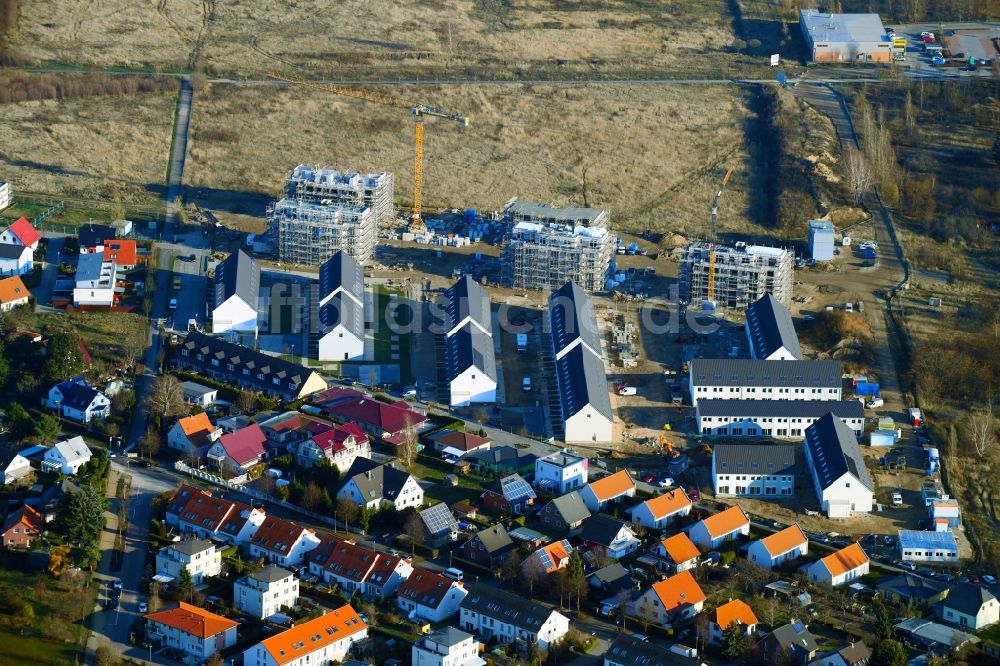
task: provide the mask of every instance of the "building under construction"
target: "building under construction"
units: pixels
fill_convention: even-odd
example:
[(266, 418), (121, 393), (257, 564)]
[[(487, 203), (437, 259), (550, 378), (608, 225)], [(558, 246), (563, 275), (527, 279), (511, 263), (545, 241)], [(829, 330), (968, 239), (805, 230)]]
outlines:
[(790, 305), (792, 296), (794, 255), (789, 249), (751, 245), (739, 241), (733, 246), (698, 241), (686, 247), (681, 259), (679, 282), (680, 298), (689, 302), (691, 308), (743, 311), (752, 303), (767, 294), (771, 294), (784, 305)]
[(393, 176), (388, 173), (371, 174), (343, 173), (336, 170), (299, 165), (287, 175), (283, 198), (269, 209), (270, 227), (278, 248), (280, 262), (307, 265), (320, 265), (342, 249), (362, 265), (371, 258), (380, 224), (393, 222), (395, 211), (393, 205)]
[(601, 291), (614, 267), (615, 243), (609, 228), (609, 214), (607, 210), (587, 208), (554, 208), (546, 204), (522, 203), (512, 200), (503, 211), (505, 221), (510, 225), (508, 241), (504, 249), (502, 261), (502, 275), (506, 284), (519, 289), (557, 289), (567, 282), (573, 281), (588, 292)]

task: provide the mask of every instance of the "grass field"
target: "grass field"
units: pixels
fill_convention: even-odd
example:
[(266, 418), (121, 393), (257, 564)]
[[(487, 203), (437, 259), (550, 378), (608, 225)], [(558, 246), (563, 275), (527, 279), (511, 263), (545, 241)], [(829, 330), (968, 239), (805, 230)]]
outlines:
[[(712, 191), (730, 163), (737, 168), (720, 217), (722, 226), (745, 210), (748, 165), (744, 145), (745, 106), (739, 90), (728, 86), (647, 86), (622, 84), (597, 86), (495, 85), (383, 88), (387, 92), (471, 115), (473, 123), (465, 130), (449, 122), (428, 122), (425, 141), (424, 200), (428, 207), (499, 208), (511, 197), (565, 204), (610, 206), (614, 226), (634, 230), (692, 231), (706, 224)], [(405, 111), (344, 98), (320, 91), (290, 87), (262, 97), (258, 89), (214, 84), (201, 97), (193, 118), (194, 144), (190, 147), (186, 179), (191, 186), (231, 192), (235, 204), (245, 190), (277, 195), (286, 172), (299, 161), (363, 171), (392, 171), (395, 175), (396, 200), (401, 206), (412, 199), (413, 121)]]
[(5, 181), (12, 183), (15, 199), (19, 192), (41, 192), (63, 197), (87, 199), (110, 196), (113, 187), (117, 188), (125, 202), (149, 205), (155, 198), (147, 186), (163, 182), (172, 125), (175, 96), (167, 94), (150, 94), (121, 97), (103, 97), (0, 105), (0, 167)]

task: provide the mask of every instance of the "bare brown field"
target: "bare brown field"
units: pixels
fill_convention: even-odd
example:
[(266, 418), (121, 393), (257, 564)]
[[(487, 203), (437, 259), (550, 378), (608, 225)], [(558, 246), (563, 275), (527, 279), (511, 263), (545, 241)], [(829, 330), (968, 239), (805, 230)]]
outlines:
[(0, 164), (6, 181), (11, 182), (15, 192), (40, 192), (65, 197), (87, 199), (106, 196), (113, 185), (118, 188), (125, 202), (146, 204), (156, 198), (146, 190), (147, 184), (160, 184), (164, 181), (175, 103), (175, 94), (148, 94), (53, 101), (38, 101), (0, 105)]
[(396, 79), (401, 71), (425, 71), (431, 69), (484, 74), (491, 71), (512, 73), (517, 67), (552, 67), (586, 71), (644, 71), (720, 65), (718, 55), (740, 63), (751, 59), (726, 52), (734, 40), (726, 0), (692, 3), (681, 0), (592, 0), (578, 4), (547, 0), (341, 0), (333, 4), (324, 0), (230, 2), (177, 0), (137, 3), (124, 0), (92, 0), (75, 4), (25, 0), (16, 48), (43, 61), (112, 66), (183, 68), (195, 60), (215, 71), (230, 73), (260, 73), (280, 63), (273, 58), (314, 71), (342, 75), (346, 72)]
[[(385, 89), (388, 93), (471, 115), (473, 123), (465, 130), (451, 123), (429, 121), (426, 134), (424, 199), (428, 206), (497, 209), (511, 198), (611, 207), (613, 225), (621, 229), (700, 232), (707, 221), (711, 193), (728, 164), (738, 168), (720, 216), (721, 224), (743, 224), (747, 198), (743, 124), (747, 113), (737, 89), (726, 86), (641, 86), (615, 85), (560, 87), (540, 85), (478, 85)], [(201, 95), (195, 106), (186, 181), (193, 187), (278, 194), (285, 173), (299, 162), (365, 171), (393, 171), (398, 205), (412, 200), (413, 121), (405, 110), (377, 106), (313, 90), (290, 87), (262, 96), (259, 89), (216, 84)]]

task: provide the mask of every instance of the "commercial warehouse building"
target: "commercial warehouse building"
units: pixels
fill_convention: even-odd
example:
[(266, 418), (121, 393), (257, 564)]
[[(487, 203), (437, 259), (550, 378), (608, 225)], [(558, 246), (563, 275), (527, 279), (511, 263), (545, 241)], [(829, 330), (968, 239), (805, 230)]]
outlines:
[(844, 14), (821, 12), (815, 9), (801, 9), (800, 14), (800, 25), (809, 55), (810, 61), (823, 63), (856, 61), (888, 63), (892, 58), (892, 40), (887, 34), (878, 14)]

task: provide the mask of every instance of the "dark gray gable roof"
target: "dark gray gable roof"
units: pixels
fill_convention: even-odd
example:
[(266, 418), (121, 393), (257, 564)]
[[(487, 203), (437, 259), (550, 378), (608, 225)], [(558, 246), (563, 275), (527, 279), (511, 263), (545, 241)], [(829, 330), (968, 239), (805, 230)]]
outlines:
[(248, 577), (263, 582), (271, 583), (281, 581), (294, 575), (291, 571), (275, 565), (270, 565), (247, 575)]
[(534, 602), (520, 595), (515, 595), (489, 586), (476, 584), (469, 587), (469, 592), (459, 607), (486, 616), (503, 623), (512, 625), (529, 633), (537, 633), (544, 623), (555, 611)]
[(366, 501), (372, 501), (378, 499), (394, 501), (410, 476), (407, 472), (398, 469), (389, 464), (381, 465), (370, 459), (359, 457), (352, 464), (345, 477), (349, 481), (353, 481)]
[(502, 524), (498, 524), (479, 531), (474, 538), (483, 544), (483, 546), (487, 553), (496, 554), (513, 549), (515, 546), (506, 529)]
[(960, 613), (973, 616), (978, 614), (983, 605), (997, 598), (984, 587), (970, 583), (962, 583), (953, 587), (945, 599), (937, 603), (938, 605), (952, 609)]
[(611, 544), (624, 526), (628, 526), (625, 522), (608, 515), (602, 514), (596, 514), (585, 520), (581, 526), (579, 535), (582, 540), (606, 546)]
[(568, 282), (558, 290), (553, 292), (549, 301), (550, 322), (554, 348), (557, 353), (579, 338), (598, 354), (601, 350), (600, 336), (592, 299), (576, 282)]
[(492, 331), (492, 320), (489, 295), (481, 285), (466, 275), (448, 289), (442, 297), (441, 304), (444, 308), (448, 318), (447, 328), (450, 329), (469, 317), (487, 331)]
[(667, 651), (659, 644), (638, 639), (630, 635), (620, 635), (610, 646), (605, 656), (605, 662), (625, 666), (696, 666), (704, 663), (700, 660)]
[(613, 583), (621, 579), (630, 577), (630, 574), (620, 562), (615, 562), (598, 570), (591, 575), (605, 585)]
[(493, 339), (484, 333), (470, 322), (463, 326), (446, 339), (446, 358), (449, 382), (470, 368), (476, 368), (495, 382), (497, 378), (496, 364)]
[(85, 383), (74, 380), (70, 380), (59, 385), (59, 390), (63, 397), (61, 405), (79, 411), (85, 411), (93, 402), (99, 392)]
[(886, 591), (917, 600), (926, 600), (938, 595), (951, 587), (948, 583), (921, 576), (909, 572), (905, 572), (899, 575), (880, 581), (876, 586), (879, 591)]
[(787, 475), (796, 473), (796, 445), (770, 444), (717, 444), (712, 451), (716, 474), (783, 474)]
[(188, 539), (175, 544), (168, 545), (168, 548), (187, 555), (191, 555), (215, 549), (214, 544), (202, 539)]
[(816, 650), (818, 646), (814, 638), (808, 630), (802, 623), (795, 621), (796, 622), (783, 625), (773, 630), (772, 635), (774, 638), (783, 648), (788, 649), (795, 647), (810, 652)]
[(589, 518), (591, 514), (589, 510), (577, 491), (572, 492), (555, 498), (549, 503), (565, 523), (572, 524)]
[(328, 333), (341, 324), (350, 332), (358, 338), (364, 340), (365, 335), (364, 313), (363, 306), (348, 296), (341, 293), (333, 297), (325, 304), (320, 307), (319, 314), (323, 332)]
[(81, 247), (92, 247), (103, 244), (106, 240), (111, 240), (116, 238), (116, 232), (114, 228), (106, 225), (92, 224), (85, 224), (78, 229), (78, 240)]
[(257, 309), (258, 305), (260, 282), (260, 268), (254, 260), (241, 249), (217, 265), (215, 271), (215, 306), (219, 305), (235, 294), (252, 308)]
[(841, 418), (864, 419), (864, 407), (859, 400), (826, 401), (822, 400), (759, 400), (713, 399), (698, 399), (698, 413), (703, 416), (766, 417), (784, 417), (817, 418), (830, 412)]
[(613, 416), (604, 364), (600, 357), (580, 345), (572, 349), (556, 361), (556, 374), (562, 407), (562, 415), (565, 420), (576, 414), (589, 404), (600, 414), (611, 420)]
[(727, 386), (837, 388), (842, 387), (842, 365), (840, 361), (830, 360), (809, 360), (797, 361), (742, 359), (693, 359), (690, 363), (690, 373), (695, 386)]
[[(280, 358), (267, 355), (249, 348), (198, 332), (189, 332), (181, 348), (189, 351), (189, 355), (184, 360), (193, 365), (200, 363), (207, 368), (212, 368), (211, 359), (219, 359), (219, 367), (225, 368), (228, 363), (234, 365), (235, 370), (229, 372), (240, 374), (244, 367), (251, 369), (250, 376), (255, 382), (257, 373), (264, 373), (266, 382), (271, 382), (272, 378), (277, 377), (281, 380), (281, 388), (285, 389), (290, 384), (297, 388), (316, 372), (305, 367)], [(199, 362), (196, 354), (203, 354), (203, 359)]]
[(841, 656), (848, 666), (863, 666), (869, 663), (872, 652), (863, 641), (858, 641), (844, 647), (836, 652)]
[(749, 331), (749, 340), (753, 347), (755, 358), (765, 358), (784, 346), (796, 359), (804, 359), (790, 313), (786, 307), (771, 294), (767, 294), (746, 308), (746, 324)]
[(874, 487), (853, 431), (832, 413), (828, 413), (807, 428), (805, 434), (805, 447), (820, 482), (821, 488), (825, 489), (848, 472), (854, 476), (868, 489), (874, 491)]
[(321, 300), (341, 287), (363, 304), (364, 292), (363, 269), (351, 255), (343, 251), (338, 251), (329, 259), (321, 265), (319, 277), (319, 299)]
[(19, 259), (26, 249), (26, 247), (20, 244), (4, 243), (0, 243), (0, 258), (7, 259)]

